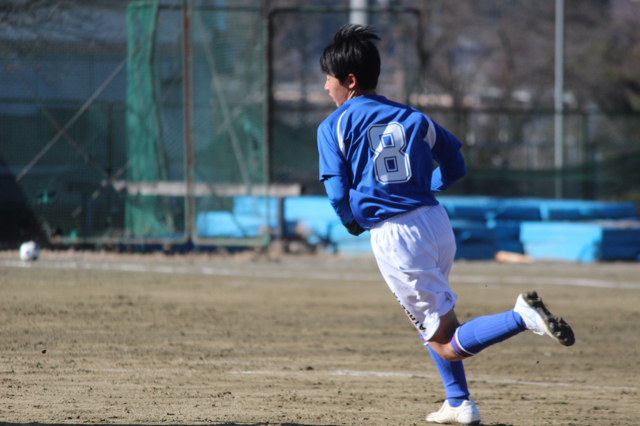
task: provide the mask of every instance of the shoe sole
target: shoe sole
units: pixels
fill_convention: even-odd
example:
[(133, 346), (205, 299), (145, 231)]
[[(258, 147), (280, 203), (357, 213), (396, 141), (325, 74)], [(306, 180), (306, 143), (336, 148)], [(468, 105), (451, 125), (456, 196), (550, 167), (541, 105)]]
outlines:
[(456, 422), (449, 421), (445, 421), (441, 422), (436, 420), (431, 420), (427, 419), (427, 422), (431, 423), (440, 424), (453, 424), (472, 425), (478, 425), (480, 424), (480, 420), (469, 422), (462, 422), (454, 421)]
[(480, 424), (480, 420), (469, 422), (449, 421), (442, 421), (442, 422), (435, 420), (431, 420), (427, 419), (428, 424), (429, 423), (442, 424), (453, 424), (472, 425), (478, 425)]
[(563, 346), (572, 346), (575, 342), (575, 337), (571, 328), (563, 319), (552, 314), (545, 306), (541, 298), (538, 296), (536, 291), (522, 293), (522, 296), (525, 302), (532, 308), (536, 310), (543, 320), (546, 328), (546, 334), (547, 334)]

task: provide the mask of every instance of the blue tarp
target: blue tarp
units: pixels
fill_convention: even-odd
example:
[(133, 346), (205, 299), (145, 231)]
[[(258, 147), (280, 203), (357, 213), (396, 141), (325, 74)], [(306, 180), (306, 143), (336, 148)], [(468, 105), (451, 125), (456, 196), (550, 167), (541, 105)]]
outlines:
[[(456, 258), (473, 259), (492, 259), (499, 250), (528, 254), (537, 259), (589, 262), (597, 260), (638, 260), (640, 253), (640, 226), (637, 220), (635, 203), (629, 202), (605, 202), (572, 200), (524, 199), (503, 199), (495, 197), (469, 197), (441, 196), (439, 200), (450, 216), (458, 247)], [(371, 251), (370, 236), (367, 232), (358, 237), (351, 236), (342, 225), (325, 196), (303, 196), (284, 199), (284, 217), (287, 235), (303, 235), (311, 245), (323, 244), (330, 250), (355, 253)], [(235, 197), (232, 212), (213, 211), (197, 214), (196, 226), (198, 235), (202, 237), (254, 237), (277, 225), (278, 200), (261, 197)], [(620, 229), (621, 223), (626, 223), (628, 229)]]
[(522, 222), (521, 227), (521, 234), (520, 238), (523, 244), (525, 253), (535, 259), (540, 260), (556, 260), (586, 262), (592, 262), (596, 260), (602, 236), (602, 227), (594, 224), (561, 222)]
[(462, 197), (454, 196), (443, 196), (438, 198), (439, 202), (445, 207), (451, 219), (463, 219), (479, 221), (506, 220), (533, 221), (574, 220), (635, 219), (637, 215), (636, 205), (632, 202), (608, 202), (573, 200), (559, 200), (528, 198), (519, 199), (475, 196)]

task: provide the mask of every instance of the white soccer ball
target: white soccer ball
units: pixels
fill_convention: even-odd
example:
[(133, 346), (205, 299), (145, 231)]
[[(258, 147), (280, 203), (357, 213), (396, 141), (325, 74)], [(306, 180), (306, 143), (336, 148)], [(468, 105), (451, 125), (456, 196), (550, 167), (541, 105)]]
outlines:
[(21, 244), (19, 252), (20, 259), (24, 261), (33, 261), (38, 259), (40, 252), (40, 248), (36, 242), (32, 241), (28, 241)]

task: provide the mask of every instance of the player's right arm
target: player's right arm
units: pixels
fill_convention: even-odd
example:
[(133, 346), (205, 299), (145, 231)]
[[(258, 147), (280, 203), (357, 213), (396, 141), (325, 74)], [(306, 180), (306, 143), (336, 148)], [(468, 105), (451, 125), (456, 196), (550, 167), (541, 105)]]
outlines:
[(342, 223), (347, 229), (350, 234), (357, 236), (365, 231), (356, 221), (350, 206), (349, 193), (349, 185), (346, 179), (341, 176), (331, 176), (323, 181), (331, 204)]
[(350, 204), (349, 193), (350, 186), (346, 170), (346, 159), (345, 154), (341, 149), (329, 125), (325, 121), (318, 127), (318, 145), (320, 164), (320, 179), (324, 184), (330, 202), (335, 211), (342, 223), (352, 235), (360, 235), (364, 230), (357, 222), (354, 217)]

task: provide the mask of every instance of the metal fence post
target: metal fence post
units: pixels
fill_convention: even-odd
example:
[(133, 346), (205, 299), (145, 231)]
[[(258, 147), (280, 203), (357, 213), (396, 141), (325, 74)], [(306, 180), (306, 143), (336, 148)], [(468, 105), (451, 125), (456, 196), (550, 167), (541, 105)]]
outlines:
[(564, 0), (556, 0), (555, 53), (555, 76), (554, 99), (555, 108), (554, 137), (554, 142), (555, 156), (554, 160), (556, 172), (555, 185), (555, 198), (559, 199), (563, 198), (564, 171), (564, 18)]
[[(272, 48), (271, 44), (272, 28), (272, 14), (270, 8), (270, 0), (263, 0), (263, 30), (264, 44), (263, 49), (265, 73), (264, 74), (264, 87), (263, 134), (264, 148), (263, 152), (264, 162), (264, 183), (266, 190), (266, 214), (267, 226), (269, 226), (270, 220), (270, 201), (269, 188), (271, 181), (271, 159), (272, 125), (273, 121), (272, 100)], [(281, 238), (282, 234), (277, 236)]]
[(195, 214), (194, 177), (194, 158), (193, 135), (193, 99), (192, 62), (193, 58), (192, 51), (192, 24), (193, 0), (184, 0), (182, 4), (183, 32), (183, 50), (182, 54), (183, 66), (183, 90), (184, 132), (185, 182), (186, 187), (185, 202), (185, 235), (187, 239), (192, 240), (194, 236)]

